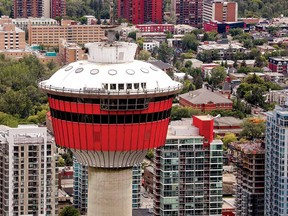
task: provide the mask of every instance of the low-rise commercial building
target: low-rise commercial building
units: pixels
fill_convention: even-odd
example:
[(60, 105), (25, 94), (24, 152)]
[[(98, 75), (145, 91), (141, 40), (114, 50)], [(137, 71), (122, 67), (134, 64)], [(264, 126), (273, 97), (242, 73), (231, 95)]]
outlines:
[(288, 56), (286, 57), (269, 57), (268, 63), (268, 67), (273, 71), (271, 72), (286, 73), (287, 75), (288, 71)]
[(208, 43), (210, 44), (205, 44), (198, 46), (198, 48), (197, 52), (200, 53), (206, 51), (216, 52), (219, 56), (221, 61), (222, 60), (224, 59), (227, 60), (231, 60), (233, 56), (233, 54), (237, 53), (246, 53), (247, 50), (242, 45), (235, 43), (224, 44), (212, 43)]
[(85, 52), (80, 46), (75, 43), (68, 43), (66, 39), (61, 38), (59, 41), (59, 54), (60, 62), (64, 64), (68, 64), (76, 61), (85, 59)]
[(192, 107), (194, 109), (200, 110), (204, 112), (208, 111), (219, 110), (232, 110), (232, 108), (233, 102), (229, 99), (226, 98), (220, 94), (211, 91), (204, 88), (202, 88), (197, 90), (188, 92), (184, 94), (179, 95), (179, 104), (182, 106)]

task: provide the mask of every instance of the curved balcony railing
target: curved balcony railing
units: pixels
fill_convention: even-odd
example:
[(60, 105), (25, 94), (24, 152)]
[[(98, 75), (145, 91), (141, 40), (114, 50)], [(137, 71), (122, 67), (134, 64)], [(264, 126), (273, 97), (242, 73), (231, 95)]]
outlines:
[(166, 88), (144, 89), (132, 90), (134, 89), (124, 90), (108, 90), (104, 88), (88, 88), (86, 87), (78, 89), (68, 88), (64, 88), (66, 87), (61, 88), (50, 85), (45, 85), (46, 81), (42, 81), (38, 85), (40, 89), (51, 91), (67, 93), (82, 94), (103, 95), (128, 95), (133, 94), (131, 95), (146, 94), (150, 94), (163, 93), (168, 92), (166, 93), (178, 91), (182, 89), (182, 84), (178, 84), (175, 86), (170, 86)]

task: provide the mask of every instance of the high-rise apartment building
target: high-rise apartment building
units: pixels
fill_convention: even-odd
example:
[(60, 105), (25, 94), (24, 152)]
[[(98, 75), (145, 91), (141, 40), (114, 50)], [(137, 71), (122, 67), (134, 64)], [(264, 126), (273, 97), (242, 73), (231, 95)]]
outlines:
[[(88, 167), (80, 164), (74, 159), (73, 167), (74, 171), (74, 180), (73, 199), (73, 203), (74, 207), (78, 209), (81, 213), (81, 214), (85, 214), (87, 213), (88, 193)], [(140, 207), (140, 196), (141, 178), (142, 174), (141, 173), (141, 165), (138, 165), (133, 167), (132, 174), (132, 208), (136, 209)]]
[(288, 145), (288, 111), (287, 107), (278, 107), (273, 111), (267, 113), (265, 148), (266, 152), (265, 157), (265, 216), (275, 216), (273, 215), (281, 216), (288, 215), (288, 192), (287, 188), (288, 182), (287, 172), (288, 164), (288, 151), (287, 153)]
[(203, 4), (203, 0), (192, 0), (194, 1), (188, 0), (172, 0), (171, 3), (172, 4), (171, 11), (172, 9), (171, 14), (176, 20), (176, 24), (186, 24), (195, 27), (202, 27), (202, 22)]
[(27, 125), (16, 128), (10, 128), (5, 126), (1, 126), (0, 131), (0, 188), (0, 216), (23, 215), (32, 215), (51, 216), (58, 215), (57, 211), (58, 207), (57, 192), (58, 194), (56, 171), (55, 146), (51, 136), (47, 132), (46, 127), (39, 127), (32, 125)]
[(21, 18), (36, 17), (40, 17), (44, 16), (44, 10), (43, 12), (44, 7), (47, 3), (46, 4), (44, 0), (14, 0), (13, 3), (13, 12), (14, 18)]
[(216, 22), (214, 21), (223, 22), (237, 22), (238, 20), (238, 6), (237, 2), (230, 2), (222, 0), (204, 0), (203, 9), (203, 22)]
[(50, 6), (50, 17), (52, 18), (64, 16), (66, 15), (66, 0), (49, 0), (51, 1)]
[(127, 19), (128, 21), (133, 23), (134, 24), (142, 24), (147, 22), (162, 23), (163, 11), (163, 1), (155, 0), (118, 0), (118, 17)]
[(48, 17), (54, 18), (57, 16), (65, 16), (66, 14), (66, 0), (13, 0), (13, 17), (16, 18), (21, 18), (36, 17), (40, 18), (41, 17), (50, 18)]
[(213, 133), (213, 127), (214, 119), (208, 116), (194, 116), (192, 122), (190, 118), (179, 121), (174, 121), (170, 122), (165, 146), (155, 150), (154, 197), (154, 215), (159, 216), (186, 216), (213, 215), (222, 216), (222, 163), (223, 157), (222, 144), (222, 140), (214, 140)]
[(162, 23), (163, 13), (163, 1), (155, 0), (148, 0), (144, 1), (144, 23), (152, 22), (157, 24), (161, 24)]
[(236, 196), (235, 207), (236, 215), (255, 216), (264, 216), (264, 182), (265, 177), (264, 173), (265, 167), (265, 152), (264, 143), (260, 142), (251, 142), (234, 142), (229, 145), (229, 150), (231, 153), (232, 162), (236, 165)]

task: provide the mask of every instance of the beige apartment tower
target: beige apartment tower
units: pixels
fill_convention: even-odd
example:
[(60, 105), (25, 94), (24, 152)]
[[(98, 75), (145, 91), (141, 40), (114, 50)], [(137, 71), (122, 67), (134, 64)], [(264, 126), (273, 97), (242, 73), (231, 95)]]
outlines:
[(100, 42), (105, 36), (104, 31), (101, 27), (101, 25), (80, 25), (76, 24), (71, 21), (69, 22), (65, 21), (64, 23), (62, 20), (62, 25), (58, 26), (28, 26), (28, 37), (29, 37), (28, 41), (29, 45), (36, 44), (40, 44), (45, 46), (49, 46), (58, 47), (59, 39), (63, 38), (67, 40), (67, 42), (71, 43), (75, 43), (84, 45), (85, 43)]
[(17, 128), (12, 128), (4, 126), (0, 126), (0, 211), (0, 215), (3, 216), (22, 215), (53, 216), (58, 215), (57, 208), (58, 210), (57, 187), (57, 178), (55, 174), (56, 170), (55, 146), (51, 136), (47, 132), (47, 128), (34, 125), (24, 125)]

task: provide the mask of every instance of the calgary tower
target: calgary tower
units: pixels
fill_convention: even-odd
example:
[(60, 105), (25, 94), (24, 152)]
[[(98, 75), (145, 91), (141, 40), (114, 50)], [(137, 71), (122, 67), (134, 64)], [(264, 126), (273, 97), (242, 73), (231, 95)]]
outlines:
[(169, 121), (173, 97), (178, 93), (182, 85), (174, 81), (162, 70), (146, 62), (134, 60), (137, 44), (111, 41), (86, 44), (88, 51), (88, 60), (74, 62), (60, 69), (50, 79), (40, 82), (39, 86), (48, 96), (56, 144), (72, 151), (78, 162), (89, 166), (88, 173), (88, 216), (132, 216), (132, 165), (141, 163), (146, 154), (148, 149), (154, 148), (164, 145)]

